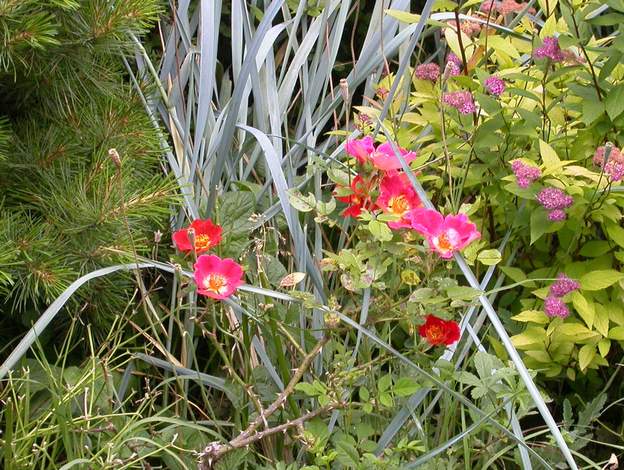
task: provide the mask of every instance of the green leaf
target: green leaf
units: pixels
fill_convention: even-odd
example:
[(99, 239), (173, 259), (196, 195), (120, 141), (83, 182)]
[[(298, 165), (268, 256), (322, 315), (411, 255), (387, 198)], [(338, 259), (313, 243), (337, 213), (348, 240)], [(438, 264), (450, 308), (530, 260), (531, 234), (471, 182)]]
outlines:
[(608, 223), (610, 224), (606, 224), (606, 230), (608, 235), (611, 240), (621, 247), (624, 247), (624, 228), (620, 227), (620, 226), (613, 223)]
[(416, 23), (420, 20), (421, 16), (417, 14), (410, 13), (400, 10), (390, 9), (385, 10), (386, 14), (408, 24)]
[(377, 220), (371, 220), (368, 225), (368, 229), (375, 239), (381, 242), (383, 242), (391, 240), (393, 236), (391, 229), (384, 223)]
[(472, 300), (480, 296), (483, 292), (477, 289), (467, 286), (453, 286), (446, 289), (446, 292), (449, 298), (453, 299)]
[(624, 279), (624, 274), (614, 270), (596, 270), (598, 271), (593, 271), (586, 274), (580, 278), (581, 289), (589, 291), (601, 290), (606, 288), (623, 279)]
[(610, 349), (611, 343), (610, 339), (604, 338), (598, 342), (598, 347), (600, 354), (603, 358), (606, 357)]
[(300, 212), (310, 212), (315, 209), (316, 205), (316, 201), (315, 196), (311, 193), (305, 196), (297, 190), (289, 190), (288, 198), (290, 203), (294, 208)]
[(618, 341), (624, 341), (624, 326), (617, 326), (609, 330), (608, 338)]
[(510, 318), (520, 322), (531, 322), (541, 324), (546, 324), (550, 322), (550, 318), (543, 312), (538, 310), (526, 310), (517, 315)]
[(383, 392), (387, 390), (391, 387), (392, 383), (392, 376), (393, 375), (387, 374), (380, 378), (377, 385), (378, 387), (379, 392)]
[(545, 168), (548, 170), (552, 168), (557, 168), (561, 166), (561, 162), (557, 154), (551, 146), (542, 140), (540, 138), (539, 143), (540, 152)]
[(491, 249), (487, 250), (483, 250), (478, 254), (477, 259), (483, 264), (489, 266), (498, 264), (502, 258), (501, 253), (496, 249)]
[(579, 351), (579, 366), (581, 370), (585, 370), (594, 358), (596, 354), (596, 348), (594, 344), (585, 344)]
[(313, 384), (308, 383), (304, 382), (299, 383), (295, 385), (295, 390), (303, 392), (305, 395), (310, 396), (315, 396), (319, 395), (319, 392)]
[(409, 396), (416, 392), (420, 387), (416, 380), (410, 377), (400, 377), (396, 382), (393, 388), (394, 395), (402, 397)]
[(536, 327), (530, 326), (524, 332), (517, 335), (512, 336), (511, 339), (514, 346), (521, 349), (531, 349), (537, 346), (539, 347), (543, 345), (546, 337), (546, 333), (544, 329), (540, 327)]
[(575, 309), (591, 330), (594, 323), (595, 313), (595, 309), (593, 303), (587, 301), (587, 300), (580, 292), (576, 291), (571, 294), (572, 301)]
[(608, 93), (606, 97), (605, 104), (606, 109), (607, 113), (613, 122), (618, 116), (624, 112), (624, 84), (620, 84), (612, 88)]
[(607, 309), (603, 306), (597, 303), (594, 304), (595, 311), (594, 328), (603, 336), (608, 336), (609, 326), (609, 318)]
[(575, 322), (566, 323), (559, 325), (556, 329), (556, 334), (563, 336), (567, 336), (571, 339), (578, 342), (599, 337), (599, 333), (592, 331), (585, 326), (579, 323)]
[(605, 111), (605, 106), (603, 102), (596, 100), (582, 100), (582, 112), (580, 118), (585, 125), (589, 126), (601, 116)]

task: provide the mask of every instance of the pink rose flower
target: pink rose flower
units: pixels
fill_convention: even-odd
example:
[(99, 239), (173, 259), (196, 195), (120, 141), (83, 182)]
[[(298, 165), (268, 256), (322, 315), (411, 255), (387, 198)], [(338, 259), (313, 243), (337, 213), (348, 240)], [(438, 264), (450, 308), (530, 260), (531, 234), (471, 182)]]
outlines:
[[(384, 171), (397, 170), (402, 168), (401, 163), (395, 154), (390, 143), (386, 141), (386, 143), (379, 145), (370, 157), (373, 165), (380, 170)], [(417, 157), (416, 153), (397, 147), (401, 155), (408, 165), (412, 161)]]
[(233, 260), (228, 258), (222, 259), (215, 255), (200, 255), (194, 266), (194, 278), (198, 288), (198, 293), (202, 295), (221, 300), (226, 298), (233, 294), (239, 286), (243, 284), (243, 270), (241, 266)]
[(460, 251), (482, 235), (468, 218), (465, 214), (451, 215), (444, 216), (437, 211), (430, 209), (418, 208), (410, 212), (410, 216), (412, 228), (426, 238), (432, 250), (438, 252), (441, 257), (447, 259), (451, 258), (456, 251)]

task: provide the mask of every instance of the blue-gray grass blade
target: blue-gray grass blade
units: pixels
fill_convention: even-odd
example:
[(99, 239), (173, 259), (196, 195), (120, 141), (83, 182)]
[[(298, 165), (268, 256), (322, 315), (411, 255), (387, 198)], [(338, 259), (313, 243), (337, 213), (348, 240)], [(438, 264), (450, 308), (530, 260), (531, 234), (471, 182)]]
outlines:
[(82, 276), (71, 284), (43, 313), (3, 363), (0, 367), (0, 380), (4, 378), (13, 367), (26, 353), (75, 292), (83, 285), (89, 281), (96, 278), (107, 276), (116, 272), (121, 271), (154, 267), (152, 263), (144, 263), (142, 264), (124, 264), (98, 269)]
[(135, 353), (133, 356), (151, 365), (173, 373), (178, 376), (188, 377), (205, 385), (220, 391), (224, 392), (230, 401), (235, 402), (237, 401), (236, 393), (231, 388), (227, 386), (225, 379), (200, 372), (184, 367), (180, 367), (158, 358), (142, 353)]
[(280, 159), (267, 136), (257, 129), (249, 126), (241, 126), (239, 127), (253, 135), (263, 149), (269, 169), (271, 173), (280, 202), (295, 246), (296, 251), (305, 253), (305, 260), (297, 259), (300, 270), (308, 272), (315, 287), (323, 302), (325, 302), (323, 283), (319, 270), (311, 256), (300, 224), (292, 207), (289, 202), (288, 195), (288, 187), (284, 173), (282, 168)]
[(228, 114), (225, 121), (223, 133), (216, 151), (216, 160), (211, 177), (210, 186), (210, 193), (208, 199), (208, 207), (209, 211), (213, 207), (216, 200), (216, 194), (215, 189), (220, 181), (226, 159), (229, 154), (232, 140), (236, 126), (238, 112), (248, 79), (251, 74), (252, 68), (257, 67), (256, 60), (256, 56), (265, 36), (270, 28), (273, 20), (280, 10), (284, 0), (273, 0), (266, 10), (250, 44), (248, 45), (247, 54), (241, 68), (241, 72), (235, 85), (231, 100), (229, 104)]

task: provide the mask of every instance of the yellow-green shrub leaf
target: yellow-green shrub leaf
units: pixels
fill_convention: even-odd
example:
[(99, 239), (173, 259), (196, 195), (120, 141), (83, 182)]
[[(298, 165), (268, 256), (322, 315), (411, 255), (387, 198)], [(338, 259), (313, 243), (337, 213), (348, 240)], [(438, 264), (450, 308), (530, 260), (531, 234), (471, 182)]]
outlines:
[(386, 12), (388, 15), (397, 19), (400, 21), (407, 23), (418, 23), (421, 16), (417, 14), (409, 13), (404, 11), (392, 9), (387, 9)]
[(624, 247), (624, 229), (618, 225), (612, 223), (606, 225), (606, 230), (608, 235), (611, 240), (621, 247)]
[(502, 258), (501, 253), (496, 249), (491, 249), (487, 250), (484, 250), (479, 253), (476, 259), (483, 264), (489, 266), (498, 264)]
[(585, 322), (590, 330), (594, 324), (595, 314), (595, 309), (593, 303), (588, 302), (584, 296), (577, 291), (574, 291), (571, 295), (574, 307), (577, 312)]
[(595, 315), (594, 321), (594, 325), (595, 329), (605, 337), (608, 335), (609, 327), (609, 319), (608, 312), (605, 307), (597, 303), (594, 303)]
[(512, 342), (517, 348), (524, 349), (531, 349), (536, 346), (542, 346), (545, 340), (546, 334), (544, 329), (539, 327), (528, 327), (524, 332), (517, 335), (511, 337)]
[(530, 357), (531, 357), (537, 361), (543, 363), (552, 363), (552, 359), (548, 353), (549, 352), (547, 352), (543, 350), (528, 350), (530, 351), (525, 351), (525, 354)]
[(551, 146), (542, 140), (540, 140), (539, 143), (540, 153), (542, 157), (542, 160), (546, 169), (556, 168), (561, 166), (561, 162), (557, 154)]
[(598, 271), (593, 271), (586, 274), (580, 278), (581, 289), (591, 291), (604, 289), (610, 286), (624, 278), (624, 274), (614, 270), (596, 270)]
[(550, 320), (548, 316), (544, 312), (537, 310), (526, 310), (510, 318), (516, 321), (523, 322), (532, 322), (542, 324), (547, 324)]
[(594, 358), (596, 354), (596, 348), (594, 344), (585, 344), (579, 351), (579, 366), (581, 370), (585, 370), (590, 363), (591, 363)]
[(598, 342), (598, 347), (600, 354), (603, 358), (607, 355), (610, 349), (611, 343), (610, 339), (604, 338)]
[(624, 326), (619, 326), (612, 328), (609, 332), (608, 337), (611, 339), (618, 341), (624, 341)]
[(566, 323), (562, 324), (556, 329), (556, 333), (563, 336), (567, 336), (571, 339), (578, 342), (590, 339), (599, 337), (599, 333), (592, 331), (585, 326), (581, 324), (576, 322), (571, 323)]

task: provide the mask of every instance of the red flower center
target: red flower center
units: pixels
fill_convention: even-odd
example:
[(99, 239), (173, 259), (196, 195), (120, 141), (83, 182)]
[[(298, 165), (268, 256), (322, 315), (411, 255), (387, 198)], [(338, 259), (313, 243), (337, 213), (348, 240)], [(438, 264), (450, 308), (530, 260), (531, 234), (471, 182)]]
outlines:
[(431, 344), (438, 344), (443, 342), (445, 337), (445, 332), (441, 325), (431, 325), (427, 330), (427, 338)]
[(405, 215), (410, 209), (410, 205), (406, 198), (402, 195), (395, 197), (391, 197), (388, 202), (388, 210), (393, 214), (401, 217)]
[(209, 235), (203, 234), (199, 234), (195, 236), (195, 250), (197, 251), (210, 249), (213, 245), (213, 242)]
[(227, 288), (227, 280), (224, 276), (217, 274), (210, 274), (205, 278), (204, 283), (204, 288), (209, 291), (213, 292), (216, 294), (222, 294)]

